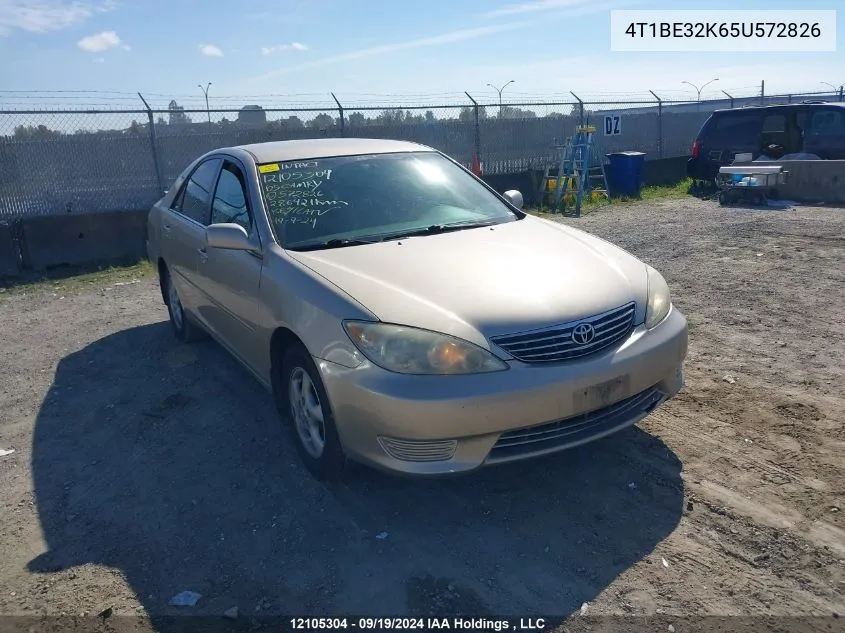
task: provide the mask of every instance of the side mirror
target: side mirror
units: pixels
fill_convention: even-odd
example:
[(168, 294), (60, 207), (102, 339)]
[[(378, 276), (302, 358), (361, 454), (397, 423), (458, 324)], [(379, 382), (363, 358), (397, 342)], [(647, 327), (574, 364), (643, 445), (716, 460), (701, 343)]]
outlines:
[(213, 248), (232, 250), (252, 251), (256, 248), (243, 227), (237, 224), (231, 223), (220, 223), (207, 226), (206, 231), (207, 246)]
[(520, 191), (516, 190), (507, 190), (503, 195), (506, 200), (511, 204), (518, 209), (522, 209), (524, 202), (523, 197)]

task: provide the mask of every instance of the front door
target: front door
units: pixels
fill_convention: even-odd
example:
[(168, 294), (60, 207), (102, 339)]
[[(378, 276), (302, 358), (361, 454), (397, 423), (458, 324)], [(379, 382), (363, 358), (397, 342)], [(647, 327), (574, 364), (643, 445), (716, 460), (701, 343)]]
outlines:
[(162, 243), (162, 254), (170, 272), (170, 277), (176, 288), (183, 307), (196, 316), (203, 300), (198, 286), (197, 269), (200, 253), (205, 243), (205, 225), (209, 210), (213, 188), (222, 160), (218, 158), (211, 158), (198, 165), (175, 198), (172, 207), (165, 212), (161, 227)]
[(830, 105), (825, 106), (813, 106), (807, 128), (807, 133), (804, 147), (804, 151), (814, 154), (825, 160), (845, 160), (845, 107)]
[(204, 295), (200, 309), (211, 328), (225, 346), (254, 369), (258, 369), (261, 350), (258, 349), (257, 323), (259, 307), (259, 288), (262, 264), (261, 244), (255, 223), (243, 169), (235, 160), (224, 160), (214, 190), (211, 207), (210, 224), (223, 223), (234, 223), (243, 227), (256, 245), (255, 251), (230, 250), (207, 247), (200, 251), (197, 267), (198, 284)]

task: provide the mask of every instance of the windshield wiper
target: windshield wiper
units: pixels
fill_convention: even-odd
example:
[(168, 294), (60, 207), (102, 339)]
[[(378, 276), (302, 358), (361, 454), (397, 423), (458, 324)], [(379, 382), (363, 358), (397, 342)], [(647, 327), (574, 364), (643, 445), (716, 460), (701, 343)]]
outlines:
[(486, 221), (482, 222), (474, 221), (459, 222), (444, 224), (436, 224), (424, 228), (385, 235), (382, 239), (397, 239), (409, 237), (439, 234), (472, 228), (478, 228), (492, 226), (499, 223), (495, 221)]
[(308, 251), (329, 249), (363, 245), (372, 244), (382, 241), (380, 240), (350, 239), (339, 239), (335, 238), (322, 242), (304, 245), (296, 247), (291, 247), (287, 250), (302, 251)]
[(465, 229), (492, 226), (499, 223), (495, 221), (469, 221), (444, 224), (436, 224), (424, 228), (382, 235), (375, 239), (333, 239), (322, 242), (293, 247), (289, 247), (288, 250), (298, 251), (310, 251), (372, 244), (385, 241), (417, 236), (440, 234)]

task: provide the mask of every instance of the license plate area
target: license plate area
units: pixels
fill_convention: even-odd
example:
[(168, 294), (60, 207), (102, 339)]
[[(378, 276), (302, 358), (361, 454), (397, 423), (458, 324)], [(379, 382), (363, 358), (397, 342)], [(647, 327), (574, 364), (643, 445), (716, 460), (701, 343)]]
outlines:
[(626, 374), (585, 388), (577, 391), (573, 394), (573, 407), (576, 412), (587, 412), (609, 406), (626, 398), (630, 395), (630, 374)]

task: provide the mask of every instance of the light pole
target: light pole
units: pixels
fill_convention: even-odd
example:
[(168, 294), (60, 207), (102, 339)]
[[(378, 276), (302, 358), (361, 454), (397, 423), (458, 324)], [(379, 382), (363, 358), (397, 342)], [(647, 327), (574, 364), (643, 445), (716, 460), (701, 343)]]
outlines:
[(502, 93), (507, 86), (516, 81), (514, 80), (510, 80), (500, 88), (497, 87), (492, 84), (488, 83), (487, 85), (491, 87), (498, 92), (499, 98), (499, 116), (501, 119), (502, 113)]
[(211, 123), (209, 104), (208, 97), (208, 91), (213, 82), (208, 82), (205, 88), (201, 84), (197, 86), (203, 91), (205, 98), (207, 113), (208, 118), (208, 122)]
[(845, 90), (845, 82), (838, 87), (830, 83), (826, 82), (819, 82), (825, 85), (831, 87), (836, 93), (838, 91), (839, 101), (843, 101), (843, 90)]
[(690, 82), (686, 81), (682, 81), (681, 84), (686, 84), (692, 86), (696, 90), (697, 94), (697, 102), (698, 104), (697, 109), (700, 110), (701, 93), (705, 87), (714, 82), (719, 80), (715, 78), (704, 84), (700, 87)]

